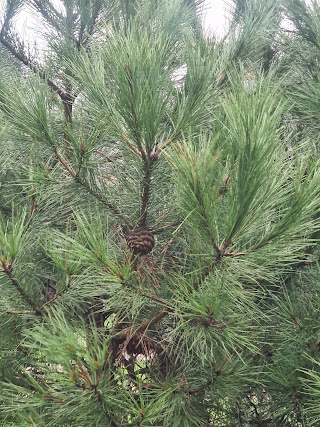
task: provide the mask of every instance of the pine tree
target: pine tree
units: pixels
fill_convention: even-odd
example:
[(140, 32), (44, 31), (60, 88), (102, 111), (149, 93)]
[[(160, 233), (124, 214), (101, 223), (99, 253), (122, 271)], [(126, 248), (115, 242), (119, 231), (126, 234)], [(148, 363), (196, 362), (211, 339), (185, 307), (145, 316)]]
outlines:
[[(1, 333), (0, 346), (1, 392), (0, 418), (3, 426), (101, 426), (226, 427), (241, 426), (308, 427), (320, 423), (320, 324), (318, 318), (320, 306), (319, 254), (320, 208), (320, 166), (318, 158), (319, 84), (319, 5), (297, 0), (278, 2), (259, 0), (236, 1), (229, 32), (223, 40), (206, 37), (200, 27), (202, 0), (64, 0), (60, 3), (34, 0), (26, 3), (42, 21), (47, 45), (44, 55), (35, 55), (14, 31), (14, 18), (25, 4), (19, 0), (7, 0), (2, 17), (0, 79), (0, 311)], [(281, 27), (283, 14), (292, 22), (293, 31)]]

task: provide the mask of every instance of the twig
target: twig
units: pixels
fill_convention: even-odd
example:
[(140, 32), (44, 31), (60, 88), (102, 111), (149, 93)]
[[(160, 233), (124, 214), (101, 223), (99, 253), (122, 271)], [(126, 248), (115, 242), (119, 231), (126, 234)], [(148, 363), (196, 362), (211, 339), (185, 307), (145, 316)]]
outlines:
[[(66, 121), (70, 123), (72, 119), (72, 107), (74, 100), (75, 96), (62, 90), (61, 88), (46, 76), (46, 73), (30, 62), (30, 61), (26, 56), (19, 52), (8, 42), (0, 35), (0, 42), (15, 58), (21, 62), (30, 69), (48, 84), (48, 85), (60, 98), (63, 102), (64, 110)], [(128, 225), (128, 220), (122, 215), (118, 209), (114, 207), (111, 203), (107, 202), (101, 197), (97, 197), (97, 193), (93, 192), (92, 189), (88, 190), (88, 186), (78, 179), (76, 181), (80, 184), (101, 201), (111, 210), (119, 217)], [(73, 178), (77, 178), (77, 174), (72, 170), (66, 162), (61, 156), (58, 152), (57, 148), (55, 146), (54, 153), (56, 157), (63, 167)], [(65, 135), (65, 139), (68, 137)]]
[(56, 300), (58, 298), (59, 294), (55, 294), (55, 295), (43, 304), (40, 306), (39, 310), (41, 310), (46, 306), (50, 304)]
[(175, 133), (171, 136), (172, 137), (168, 139), (160, 146), (159, 146), (155, 153), (156, 156), (160, 156), (158, 155), (166, 148), (180, 135), (181, 131), (181, 129), (174, 132)]
[[(145, 151), (141, 143), (141, 135), (139, 130), (138, 119), (134, 102), (131, 102), (131, 112), (134, 122), (134, 131), (136, 142), (137, 145), (141, 156), (144, 161), (148, 160), (147, 159), (147, 156)], [(132, 83), (133, 79), (130, 66), (126, 64), (126, 70), (128, 74), (127, 82), (133, 99), (135, 98), (134, 88)]]
[(29, 315), (38, 315), (38, 312), (34, 311), (28, 311), (26, 310), (22, 311), (12, 310), (8, 310), (4, 312), (7, 314), (13, 314), (18, 315), (22, 314)]
[(83, 161), (85, 152), (85, 148), (82, 141), (81, 141), (79, 145), (80, 151), (80, 156), (78, 168), (76, 174), (75, 172), (75, 176), (79, 176), (83, 165)]
[(152, 228), (151, 231), (154, 235), (159, 234), (165, 231), (170, 228), (179, 226), (180, 225), (183, 223), (183, 220), (178, 220), (174, 222), (165, 226), (153, 230)]
[(220, 374), (223, 369), (229, 360), (229, 358), (227, 355), (222, 362), (219, 368), (217, 369), (219, 370), (214, 371), (217, 373), (215, 374)]
[(66, 90), (64, 99), (62, 99), (65, 120), (64, 129), (64, 136), (65, 148), (66, 156), (69, 157), (71, 156), (71, 137), (69, 131), (69, 125), (72, 125), (73, 106), (76, 96), (72, 94), (72, 88), (71, 84), (67, 82), (66, 85)]
[(191, 289), (197, 290), (199, 287), (205, 280), (213, 270), (213, 268), (217, 265), (218, 261), (217, 259), (214, 259), (214, 261), (202, 271), (200, 275), (193, 283), (191, 287)]
[(216, 322), (215, 320), (211, 319), (204, 318), (200, 318), (200, 323), (208, 327), (212, 327), (216, 329), (221, 330), (226, 328), (230, 326), (232, 324), (228, 324), (224, 322)]
[[(156, 156), (159, 156), (162, 151), (168, 147), (171, 143), (175, 141), (181, 133), (181, 129), (177, 129), (170, 138), (166, 140), (163, 144), (159, 146), (155, 153)], [(181, 143), (180, 146), (182, 149), (183, 151), (183, 147)]]
[(30, 216), (31, 219), (35, 211), (37, 206), (36, 202), (35, 195), (32, 195), (31, 198)]
[(21, 296), (30, 307), (34, 310), (37, 315), (42, 315), (41, 311), (35, 304), (24, 290), (16, 278), (13, 277), (12, 272), (12, 263), (10, 266), (5, 264), (3, 260), (1, 260), (1, 265), (2, 263), (3, 269), (0, 271), (2, 272), (7, 276), (11, 283), (17, 290)]
[(126, 142), (131, 150), (132, 151), (136, 154), (141, 158), (142, 158), (142, 153), (135, 147), (134, 146), (130, 141), (130, 140), (125, 134), (121, 134), (122, 137)]
[(76, 173), (70, 168), (66, 162), (61, 156), (58, 151), (56, 147), (54, 147), (54, 153), (56, 157), (65, 170), (74, 178), (76, 177)]
[(158, 297), (151, 295), (143, 293), (139, 294), (144, 297), (159, 303), (159, 304), (172, 308), (174, 308), (174, 306), (167, 301), (164, 300)]
[(293, 320), (294, 324), (296, 324), (299, 329), (302, 330), (303, 328), (303, 326), (299, 320), (292, 314), (290, 314), (291, 319)]
[(67, 276), (67, 282), (66, 286), (60, 293), (56, 292), (51, 298), (40, 306), (39, 310), (41, 310), (48, 305), (49, 305), (55, 301), (58, 297), (60, 297), (70, 288), (71, 284), (71, 276), (69, 273)]
[[(42, 79), (46, 82), (49, 87), (59, 96), (62, 101), (64, 110), (64, 115), (67, 123), (72, 123), (72, 112), (73, 104), (75, 99), (75, 95), (71, 95), (71, 89), (64, 91), (60, 87), (47, 77), (45, 71), (41, 70), (30, 61), (27, 56), (20, 52), (1, 35), (0, 36), (0, 42), (15, 58), (21, 62), (30, 69)], [(68, 134), (66, 126), (64, 132), (64, 139), (68, 148), (70, 148), (70, 137)]]
[(48, 86), (56, 93), (57, 93), (61, 100), (65, 100), (66, 98), (66, 93), (57, 85), (51, 80), (47, 78), (45, 72), (41, 70), (38, 69), (35, 65), (31, 64), (30, 60), (25, 56), (19, 52), (8, 42), (1, 35), (0, 40), (0, 42), (14, 57), (25, 65), (35, 73), (39, 75), (40, 78), (47, 82)]
[(169, 311), (162, 311), (160, 312), (150, 320), (145, 322), (141, 324), (135, 332), (137, 333), (141, 333), (146, 331), (146, 330), (152, 326), (153, 326), (158, 323), (169, 314), (171, 310), (167, 310)]
[(141, 206), (139, 223), (139, 227), (144, 227), (146, 226), (148, 210), (148, 206), (150, 195), (151, 179), (151, 175), (153, 163), (153, 160), (148, 157), (144, 160), (144, 172), (142, 188), (141, 199)]
[(231, 239), (227, 239), (229, 240), (224, 241), (224, 243), (223, 243), (221, 248), (220, 251), (223, 257), (225, 255), (226, 249), (230, 246), (231, 242)]
[(247, 253), (243, 252), (236, 253), (232, 252), (227, 252), (222, 255), (225, 257), (241, 257), (247, 255)]
[(201, 392), (205, 391), (208, 386), (212, 385), (213, 381), (211, 380), (209, 381), (205, 384), (202, 386), (200, 386), (194, 389), (190, 389), (188, 390), (190, 395), (195, 394), (201, 393)]
[(159, 155), (161, 152), (162, 151), (167, 147), (173, 142), (174, 136), (170, 139), (169, 139), (162, 144), (156, 151), (156, 155)]
[(106, 200), (101, 194), (102, 193), (98, 193), (91, 188), (90, 187), (87, 183), (79, 178), (79, 177), (75, 176), (75, 182), (81, 186), (83, 188), (90, 194), (106, 206), (117, 216), (123, 221), (125, 225), (131, 229), (133, 227), (128, 218), (123, 215), (116, 206)]
[[(144, 322), (136, 329), (135, 330), (135, 334), (144, 332), (149, 328), (154, 325), (158, 323), (170, 313), (172, 311), (169, 309), (166, 311), (161, 311), (150, 320), (148, 320)], [(127, 335), (128, 329), (124, 330), (123, 330), (117, 334), (116, 333), (116, 337), (117, 342), (123, 340), (127, 339)]]
[(221, 258), (222, 254), (221, 250), (218, 245), (215, 241), (216, 240), (212, 240), (212, 244), (217, 254), (217, 257)]
[[(141, 142), (141, 135), (139, 130), (138, 119), (135, 107), (134, 102), (131, 102), (131, 112), (133, 119), (134, 123), (134, 127), (135, 141), (138, 148), (134, 147), (126, 135), (122, 134), (122, 136), (129, 146), (131, 150), (143, 159), (144, 165), (143, 177), (142, 184), (141, 203), (140, 216), (138, 224), (139, 227), (145, 227), (147, 222), (148, 206), (150, 195), (151, 179), (151, 175), (153, 163), (157, 156), (151, 157), (151, 149), (148, 147), (146, 152)], [(128, 84), (133, 100), (135, 95), (133, 86), (132, 81), (132, 75), (129, 63), (126, 67), (127, 75), (128, 73), (127, 80)]]
[(123, 220), (126, 225), (130, 226), (130, 225), (127, 218), (112, 204), (104, 199), (101, 195), (92, 190), (85, 181), (81, 180), (79, 176), (78, 177), (79, 168), (77, 173), (73, 171), (59, 153), (56, 147), (54, 147), (54, 152), (57, 159), (65, 170), (66, 170), (71, 177), (75, 179), (75, 182), (83, 187), (88, 192), (104, 204), (120, 218)]
[[(59, 32), (61, 32), (61, 27), (59, 24), (65, 20), (65, 19), (62, 13), (58, 12), (56, 8), (50, 3), (52, 2), (44, 2), (41, 0), (34, 0), (35, 6), (36, 4), (37, 9), (51, 26), (57, 30)], [(48, 11), (49, 8), (49, 13)]]

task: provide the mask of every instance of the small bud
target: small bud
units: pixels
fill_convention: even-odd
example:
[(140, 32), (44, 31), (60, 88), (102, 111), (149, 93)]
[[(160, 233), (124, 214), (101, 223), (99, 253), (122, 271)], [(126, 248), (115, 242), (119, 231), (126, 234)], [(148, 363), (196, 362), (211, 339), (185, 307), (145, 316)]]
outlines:
[(12, 267), (13, 261), (11, 260), (10, 259), (7, 263), (6, 267), (5, 267), (6, 269), (9, 273), (12, 272)]
[(156, 152), (154, 152), (150, 154), (149, 158), (154, 161), (157, 161), (158, 159), (158, 153)]
[(85, 153), (85, 149), (84, 145), (82, 141), (81, 140), (79, 145), (81, 153), (84, 154)]
[(96, 258), (100, 258), (101, 256), (101, 252), (99, 250), (95, 250), (94, 253), (93, 253)]
[(231, 182), (231, 176), (230, 178), (229, 174), (225, 180), (225, 185), (229, 185)]
[(69, 376), (71, 380), (76, 381), (76, 376), (72, 373), (70, 373)]

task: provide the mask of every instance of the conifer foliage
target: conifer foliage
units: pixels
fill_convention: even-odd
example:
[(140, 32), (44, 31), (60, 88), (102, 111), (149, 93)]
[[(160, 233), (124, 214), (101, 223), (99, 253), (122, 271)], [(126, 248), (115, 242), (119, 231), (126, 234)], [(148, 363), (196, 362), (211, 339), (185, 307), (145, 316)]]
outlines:
[[(6, 0), (1, 11), (0, 46), (0, 327), (0, 422), (2, 426), (60, 426), (265, 427), (307, 427), (320, 424), (320, 283), (318, 244), (320, 233), (319, 93), (320, 33), (320, 5), (299, 0), (275, 1), (257, 0), (235, 1), (228, 34), (222, 39), (209, 38), (201, 29), (202, 0), (29, 0)], [(33, 51), (15, 30), (15, 18), (25, 6), (38, 18), (45, 43)]]

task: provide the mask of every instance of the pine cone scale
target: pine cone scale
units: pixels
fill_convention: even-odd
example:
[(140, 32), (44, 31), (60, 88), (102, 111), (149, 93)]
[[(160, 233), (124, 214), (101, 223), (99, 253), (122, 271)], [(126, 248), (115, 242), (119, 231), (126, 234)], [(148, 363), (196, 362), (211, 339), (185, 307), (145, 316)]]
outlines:
[(135, 255), (145, 255), (151, 252), (155, 244), (155, 240), (153, 235), (148, 229), (142, 228), (138, 228), (129, 232), (126, 237), (128, 247), (130, 248)]

